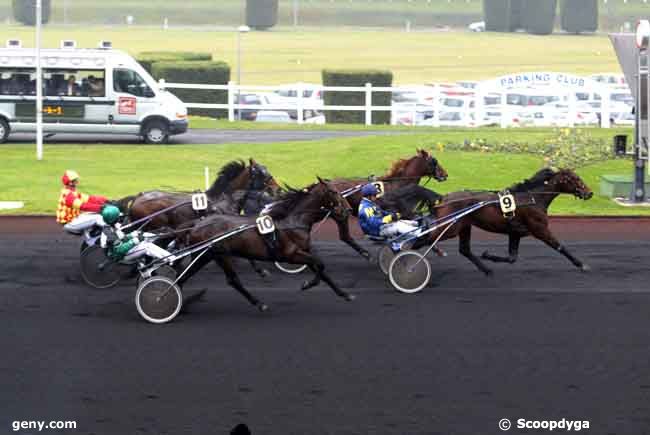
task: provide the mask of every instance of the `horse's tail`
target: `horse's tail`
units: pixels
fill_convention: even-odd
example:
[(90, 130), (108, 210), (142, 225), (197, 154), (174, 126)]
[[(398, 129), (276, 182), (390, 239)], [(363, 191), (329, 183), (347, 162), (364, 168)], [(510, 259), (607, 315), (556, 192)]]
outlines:
[(129, 215), (132, 207), (135, 200), (140, 194), (136, 194), (138, 195), (133, 195), (129, 196), (119, 199), (111, 201), (111, 204), (117, 206), (124, 215)]

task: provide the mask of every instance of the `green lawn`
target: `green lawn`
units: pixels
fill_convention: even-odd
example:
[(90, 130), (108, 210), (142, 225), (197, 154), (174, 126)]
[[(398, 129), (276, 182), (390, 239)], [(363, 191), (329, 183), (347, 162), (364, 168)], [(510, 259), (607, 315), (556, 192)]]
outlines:
[[(21, 213), (53, 213), (57, 201), (61, 175), (66, 168), (74, 168), (82, 174), (82, 190), (115, 198), (154, 188), (191, 190), (203, 188), (203, 169), (207, 164), (213, 172), (232, 159), (253, 157), (265, 164), (279, 180), (298, 186), (314, 182), (316, 174), (324, 177), (361, 176), (383, 173), (393, 160), (413, 155), (416, 147), (429, 147), (442, 138), (426, 134), (405, 135), (273, 144), (239, 145), (185, 145), (162, 147), (126, 145), (92, 145), (88, 146), (54, 145), (45, 147), (45, 161), (36, 162), (33, 145), (1, 146), (3, 169), (0, 173), (0, 200), (24, 200), (27, 206)], [(448, 182), (428, 185), (443, 193), (463, 189), (500, 189), (531, 175), (542, 166), (541, 158), (527, 155), (460, 152), (445, 151), (435, 153), (450, 175)], [(622, 215), (629, 214), (650, 214), (650, 210), (621, 208), (605, 198), (596, 195), (591, 201), (583, 202), (564, 197), (555, 202), (551, 211), (556, 214)], [(632, 163), (628, 160), (616, 160), (584, 168), (578, 172), (597, 194), (600, 175), (632, 172)]]
[[(510, 73), (540, 70), (556, 71), (583, 75), (600, 72), (621, 71), (607, 36), (601, 35), (552, 35), (543, 37), (525, 34), (472, 33), (459, 31), (447, 32), (403, 32), (395, 30), (377, 30), (303, 29), (298, 31), (251, 32), (242, 38), (242, 84), (265, 85), (299, 82), (321, 83), (321, 71), (325, 68), (374, 68), (391, 70), (394, 74), (394, 83), (404, 85), (463, 80), (487, 79)], [(212, 52), (215, 59), (226, 60), (233, 68), (232, 78), (236, 76), (236, 36), (234, 32), (174, 30), (164, 30), (155, 28), (67, 27), (54, 27), (45, 28), (43, 38), (45, 46), (58, 47), (61, 39), (75, 39), (81, 47), (95, 47), (100, 39), (112, 40), (115, 48), (126, 50), (134, 54), (148, 50), (191, 51)], [(0, 40), (19, 37), (26, 46), (33, 46), (34, 36), (33, 29), (22, 26), (1, 26)]]

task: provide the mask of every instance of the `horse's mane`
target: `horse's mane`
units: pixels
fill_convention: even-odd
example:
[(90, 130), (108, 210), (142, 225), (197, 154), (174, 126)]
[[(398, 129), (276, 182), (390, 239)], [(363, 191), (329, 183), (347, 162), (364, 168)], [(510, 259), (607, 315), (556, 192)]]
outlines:
[(388, 178), (397, 176), (398, 175), (405, 170), (405, 169), (408, 164), (413, 158), (408, 158), (410, 159), (400, 159), (392, 164), (391, 168), (388, 171), (384, 176), (384, 177)]
[(270, 209), (268, 214), (275, 219), (282, 219), (287, 217), (303, 199), (307, 197), (316, 184), (313, 184), (303, 189), (297, 189), (285, 184), (286, 191), (284, 192), (275, 200), (273, 205)]
[(246, 168), (246, 164), (241, 160), (235, 160), (228, 163), (221, 168), (216, 179), (210, 188), (205, 192), (210, 196), (214, 197), (226, 191), (229, 184), (233, 180)]
[(513, 192), (524, 192), (536, 189), (544, 185), (544, 183), (557, 174), (555, 171), (549, 168), (544, 168), (539, 171), (530, 178), (518, 183), (514, 184), (507, 189)]

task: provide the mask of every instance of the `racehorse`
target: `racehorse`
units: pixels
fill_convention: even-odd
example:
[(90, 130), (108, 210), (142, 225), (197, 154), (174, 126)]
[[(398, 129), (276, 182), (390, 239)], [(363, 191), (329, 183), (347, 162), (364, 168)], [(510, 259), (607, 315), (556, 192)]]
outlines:
[(315, 274), (313, 280), (303, 282), (302, 290), (318, 285), (322, 278), (337, 295), (347, 300), (353, 300), (354, 296), (340, 289), (327, 274), (322, 260), (311, 252), (310, 239), (311, 228), (317, 222), (329, 216), (338, 222), (347, 221), (350, 211), (349, 203), (327, 182), (319, 178), (318, 182), (302, 190), (290, 189), (266, 212), (274, 221), (275, 231), (265, 236), (261, 235), (256, 224), (256, 217), (224, 215), (211, 215), (196, 224), (188, 231), (178, 234), (178, 242), (187, 246), (194, 245), (245, 225), (250, 225), (249, 229), (233, 235), (214, 245), (202, 255), (197, 256), (196, 260), (177, 283), (181, 285), (208, 263), (214, 260), (226, 274), (227, 282), (262, 312), (269, 307), (245, 289), (233, 267), (232, 256), (241, 257), (251, 260), (276, 261), (294, 264), (306, 264)]
[[(446, 180), (448, 176), (447, 172), (440, 164), (436, 158), (431, 155), (428, 151), (418, 149), (415, 156), (407, 159), (401, 159), (395, 162), (386, 174), (377, 178), (376, 181), (381, 181), (384, 185), (384, 194), (388, 194), (392, 191), (408, 185), (418, 185), (423, 177), (433, 178), (441, 182)], [(369, 182), (369, 180), (361, 178), (348, 179), (342, 178), (332, 180), (331, 185), (341, 192)], [(358, 191), (345, 197), (356, 214), (362, 197), (361, 193)], [(393, 210), (405, 215), (409, 210)], [(428, 198), (421, 198), (425, 200)]]
[[(206, 212), (210, 213), (231, 212), (239, 213), (239, 210), (232, 210), (232, 203), (225, 209), (221, 209), (215, 204), (226, 194), (233, 194), (240, 190), (245, 192), (241, 204), (237, 204), (243, 207), (249, 193), (270, 190), (273, 195), (279, 190), (279, 186), (265, 166), (249, 158), (249, 166), (240, 160), (230, 162), (223, 167), (212, 185), (205, 193), (211, 206)], [(148, 191), (132, 197), (125, 198), (117, 202), (122, 211), (128, 214), (130, 221), (135, 221), (176, 205), (180, 205), (167, 212), (154, 217), (145, 225), (148, 230), (165, 227), (175, 228), (187, 221), (197, 219), (197, 214), (193, 209), (191, 203), (191, 193), (178, 192)]]
[[(459, 236), (459, 252), (466, 257), (481, 271), (489, 276), (493, 272), (477, 257), (471, 252), (471, 235), (472, 225), (493, 233), (507, 234), (509, 238), (509, 256), (505, 257), (493, 255), (486, 251), (482, 255), (483, 259), (495, 262), (515, 263), (517, 259), (520, 239), (531, 235), (562, 254), (583, 271), (589, 271), (590, 267), (572, 255), (557, 239), (550, 230), (548, 224), (548, 209), (553, 200), (560, 194), (571, 194), (583, 200), (589, 200), (594, 194), (585, 183), (571, 169), (563, 169), (556, 171), (547, 168), (539, 171), (531, 178), (516, 184), (507, 189), (515, 197), (516, 209), (512, 217), (505, 216), (498, 203), (487, 205), (460, 219), (445, 232), (445, 227), (435, 231), (414, 243), (413, 250), (431, 243), (442, 234), (441, 241)], [(436, 219), (444, 219), (444, 217), (472, 206), (482, 201), (495, 201), (498, 197), (496, 192), (484, 191), (462, 191), (447, 194), (436, 209)]]

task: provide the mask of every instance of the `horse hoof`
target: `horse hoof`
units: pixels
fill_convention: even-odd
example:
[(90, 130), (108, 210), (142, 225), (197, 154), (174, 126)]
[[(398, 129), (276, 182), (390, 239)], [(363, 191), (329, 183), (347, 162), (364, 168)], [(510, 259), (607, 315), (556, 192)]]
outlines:
[(441, 249), (439, 249), (437, 253), (437, 254), (439, 257), (443, 257), (443, 258), (448, 256), (448, 253), (445, 251)]
[(265, 304), (263, 303), (259, 303), (258, 302), (257, 307), (260, 312), (264, 312), (268, 311), (269, 307)]
[(581, 271), (583, 272), (587, 272), (591, 271), (591, 267), (589, 265), (585, 264), (584, 263), (581, 267)]
[(360, 253), (362, 257), (364, 257), (367, 261), (371, 262), (372, 261), (372, 257), (369, 252), (365, 251)]
[(489, 270), (485, 270), (484, 272), (487, 277), (493, 277), (494, 275), (494, 271), (487, 269)]
[(310, 281), (307, 281), (307, 280), (303, 282), (301, 286), (301, 290), (304, 291), (310, 288), (311, 286), (311, 285)]
[(259, 275), (263, 278), (267, 278), (271, 276), (271, 272), (266, 269), (262, 269), (259, 273)]
[(347, 294), (343, 296), (346, 301), (350, 301), (350, 302), (355, 300), (356, 298), (357, 297), (353, 294)]
[(485, 251), (481, 254), (481, 258), (484, 259), (489, 259), (489, 253), (487, 250)]

